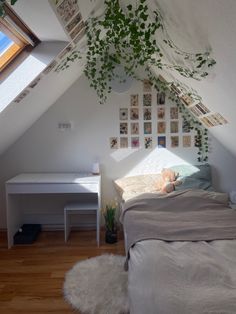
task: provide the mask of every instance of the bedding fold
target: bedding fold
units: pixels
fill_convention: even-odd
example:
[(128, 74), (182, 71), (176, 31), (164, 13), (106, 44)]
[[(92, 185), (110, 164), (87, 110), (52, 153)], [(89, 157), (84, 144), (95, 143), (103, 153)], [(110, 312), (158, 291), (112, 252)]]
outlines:
[(198, 190), (184, 190), (162, 195), (148, 194), (144, 194), (130, 200), (123, 205), (121, 216), (121, 222), (123, 223), (126, 236), (126, 244), (127, 252), (136, 242), (152, 239), (167, 241), (210, 241), (217, 240), (236, 239), (236, 211), (228, 207), (224, 195), (220, 193)]

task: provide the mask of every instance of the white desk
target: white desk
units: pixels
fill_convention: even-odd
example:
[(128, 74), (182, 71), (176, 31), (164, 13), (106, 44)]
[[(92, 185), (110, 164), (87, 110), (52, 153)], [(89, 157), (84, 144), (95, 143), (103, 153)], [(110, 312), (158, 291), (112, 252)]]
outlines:
[(97, 194), (97, 200), (98, 208), (101, 209), (101, 178), (99, 175), (95, 175), (82, 173), (30, 173), (26, 174), (21, 174), (11, 179), (6, 182), (7, 217), (8, 246), (8, 248), (12, 248), (14, 235), (23, 223), (21, 213), (17, 205), (17, 200), (13, 196), (18, 194), (51, 194), (84, 193), (88, 193)]

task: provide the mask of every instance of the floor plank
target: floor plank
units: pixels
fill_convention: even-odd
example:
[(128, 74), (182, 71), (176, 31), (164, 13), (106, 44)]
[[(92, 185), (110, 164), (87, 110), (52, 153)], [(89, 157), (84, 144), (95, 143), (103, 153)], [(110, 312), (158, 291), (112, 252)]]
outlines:
[(85, 259), (107, 253), (119, 254), (124, 255), (124, 242), (121, 235), (119, 241), (115, 244), (109, 245), (104, 242), (104, 234), (101, 235), (102, 239), (100, 247), (96, 247), (96, 236), (95, 231), (81, 231), (71, 232), (69, 242), (64, 244), (64, 234), (62, 231), (42, 232), (35, 243), (32, 245), (25, 245), (15, 246), (9, 250), (7, 248), (6, 233), (0, 233), (0, 313), (9, 314), (21, 313), (30, 314), (38, 314), (49, 313), (62, 314), (76, 313), (64, 300), (62, 291), (65, 273), (77, 262)]

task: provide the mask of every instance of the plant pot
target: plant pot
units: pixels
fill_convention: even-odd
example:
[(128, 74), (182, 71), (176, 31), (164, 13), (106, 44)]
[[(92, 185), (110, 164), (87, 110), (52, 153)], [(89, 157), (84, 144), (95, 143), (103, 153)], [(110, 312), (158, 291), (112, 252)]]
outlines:
[(112, 231), (114, 232), (107, 230), (106, 229), (105, 238), (105, 242), (111, 244), (116, 243), (117, 241), (117, 231)]

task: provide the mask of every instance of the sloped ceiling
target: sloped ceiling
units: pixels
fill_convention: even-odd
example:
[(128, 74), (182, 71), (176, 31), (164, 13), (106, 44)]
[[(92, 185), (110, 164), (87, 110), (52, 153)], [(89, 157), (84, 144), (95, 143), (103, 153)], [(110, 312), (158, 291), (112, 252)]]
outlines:
[(166, 22), (169, 33), (177, 45), (187, 51), (194, 52), (200, 52), (210, 48), (217, 63), (209, 77), (199, 82), (192, 80), (186, 80), (176, 74), (176, 77), (198, 91), (199, 95), (203, 98), (203, 103), (214, 112), (219, 112), (227, 119), (229, 123), (225, 125), (210, 128), (209, 131), (230, 151), (236, 156), (236, 147), (235, 143), (236, 125), (235, 91), (236, 81), (236, 60), (235, 56), (236, 46), (236, 38), (235, 34), (236, 28), (236, 0), (197, 0), (150, 0), (150, 5), (154, 8), (158, 2), (160, 8)]
[[(219, 112), (228, 120), (229, 124), (214, 127), (209, 130), (222, 144), (226, 148), (236, 156), (236, 145), (233, 144), (236, 131), (235, 89), (236, 81), (236, 60), (235, 56), (236, 46), (236, 39), (235, 35), (236, 27), (236, 0), (149, 0), (148, 1), (149, 5), (154, 10), (158, 4), (167, 26), (170, 35), (177, 45), (187, 51), (196, 53), (204, 51), (209, 48), (212, 49), (213, 55), (217, 63), (209, 77), (200, 82), (192, 80), (186, 80), (176, 74), (177, 78), (197, 90), (199, 94), (203, 99), (203, 103), (214, 112)], [(44, 24), (44, 20), (39, 9), (35, 11), (32, 6), (28, 6), (27, 10), (29, 19), (34, 25), (35, 31), (41, 32), (40, 38), (43, 40), (65, 40), (66, 38), (63, 33), (60, 25), (52, 19), (53, 27), (50, 27), (50, 18), (48, 21), (47, 28)], [(78, 1), (82, 14), (85, 20), (95, 10), (96, 15), (100, 15), (103, 8), (104, 1), (100, 0), (93, 0), (89, 1), (79, 0)], [(67, 81), (63, 89), (65, 91), (82, 72), (80, 68), (76, 73), (74, 65), (67, 72), (69, 76), (71, 70), (73, 79)], [(31, 0), (34, 5), (41, 3), (44, 13), (47, 0)], [(62, 89), (58, 89), (57, 96), (51, 99), (47, 106), (48, 108), (61, 94)], [(20, 0), (18, 6), (27, 7), (28, 0)], [(120, 0), (120, 4), (127, 5), (130, 1)], [(51, 8), (48, 8), (49, 11), (47, 16), (51, 16)], [(20, 7), (15, 7), (20, 11), (17, 13), (23, 12)], [(35, 15), (35, 18), (30, 18), (31, 14)], [(24, 125), (20, 128), (25, 130)], [(64, 83), (62, 79), (60, 86)], [(31, 99), (32, 104), (35, 99)]]

